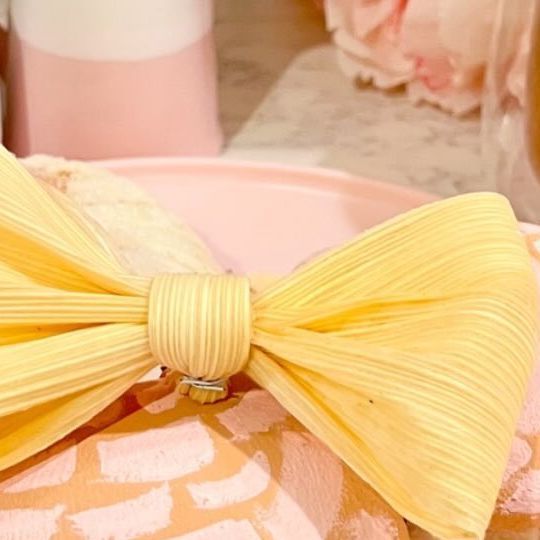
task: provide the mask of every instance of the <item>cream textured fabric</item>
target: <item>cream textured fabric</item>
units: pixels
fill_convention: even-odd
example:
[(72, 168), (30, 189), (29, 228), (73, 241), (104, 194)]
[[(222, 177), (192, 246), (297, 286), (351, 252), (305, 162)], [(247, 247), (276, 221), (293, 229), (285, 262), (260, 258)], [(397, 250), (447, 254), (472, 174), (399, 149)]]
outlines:
[(162, 272), (193, 273), (215, 273), (221, 270), (207, 248), (189, 226), (179, 220), (175, 215), (161, 207), (133, 183), (106, 170), (81, 162), (41, 155), (36, 155), (20, 160), (26, 169), (35, 177), (63, 192), (104, 230), (108, 242), (117, 256), (123, 261), (129, 270), (139, 275), (152, 276)]

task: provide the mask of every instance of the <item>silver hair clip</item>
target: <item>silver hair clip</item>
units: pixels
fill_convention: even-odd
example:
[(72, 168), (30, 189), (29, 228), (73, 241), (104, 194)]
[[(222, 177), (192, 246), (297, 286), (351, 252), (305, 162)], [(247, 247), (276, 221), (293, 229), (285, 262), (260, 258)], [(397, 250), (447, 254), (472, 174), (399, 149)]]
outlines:
[(184, 375), (180, 383), (199, 389), (220, 392), (225, 390), (226, 379), (219, 379), (211, 381), (208, 381), (190, 376)]

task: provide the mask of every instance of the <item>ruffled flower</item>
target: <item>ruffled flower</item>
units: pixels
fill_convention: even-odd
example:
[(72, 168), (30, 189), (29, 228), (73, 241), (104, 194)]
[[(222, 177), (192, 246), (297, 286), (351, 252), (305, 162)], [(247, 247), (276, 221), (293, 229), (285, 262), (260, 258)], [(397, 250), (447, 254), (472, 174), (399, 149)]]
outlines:
[[(486, 67), (490, 60), (492, 39), (498, 4), (497, 0), (358, 0), (326, 0), (325, 7), (328, 28), (333, 32), (333, 39), (338, 48), (338, 57), (341, 67), (349, 76), (371, 82), (379, 88), (389, 88), (405, 84), (407, 93), (414, 102), (426, 101), (460, 116), (477, 108), (481, 103)], [(516, 57), (508, 82), (511, 92), (520, 92), (519, 83), (523, 85), (527, 38), (523, 36), (525, 21), (530, 20), (529, 8), (526, 2), (509, 10), (502, 18), (505, 62), (508, 67)], [(518, 49), (523, 56), (518, 57)]]
[(333, 32), (333, 39), (338, 48), (338, 61), (344, 72), (353, 78), (358, 78), (365, 82), (371, 82), (376, 86), (382, 88), (391, 88), (408, 82), (413, 79), (415, 68), (414, 61), (406, 56), (400, 45), (400, 30), (403, 12), (407, 0), (326, 0), (325, 5), (327, 28)]

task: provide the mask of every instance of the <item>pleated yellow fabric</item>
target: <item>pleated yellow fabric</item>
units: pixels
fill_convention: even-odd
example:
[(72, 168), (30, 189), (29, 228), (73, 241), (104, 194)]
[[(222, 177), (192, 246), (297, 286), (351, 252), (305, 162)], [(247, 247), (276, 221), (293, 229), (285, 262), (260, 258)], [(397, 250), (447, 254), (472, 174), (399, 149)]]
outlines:
[(0, 150), (0, 469), (5, 469), (63, 437), (106, 406), (158, 362), (188, 375), (187, 384), (191, 397), (205, 403), (226, 394), (226, 378), (242, 369), (269, 392), (368, 482), (402, 515), (442, 539), (482, 538), (494, 506), (534, 358), (537, 329), (536, 284), (527, 250), (507, 200), (495, 194), (472, 194), (434, 203), (392, 220), (308, 264), (258, 294), (251, 294), (248, 279), (230, 276), (159, 276), (152, 281), (127, 274), (100, 238), (68, 202), (35, 182), (6, 150)]

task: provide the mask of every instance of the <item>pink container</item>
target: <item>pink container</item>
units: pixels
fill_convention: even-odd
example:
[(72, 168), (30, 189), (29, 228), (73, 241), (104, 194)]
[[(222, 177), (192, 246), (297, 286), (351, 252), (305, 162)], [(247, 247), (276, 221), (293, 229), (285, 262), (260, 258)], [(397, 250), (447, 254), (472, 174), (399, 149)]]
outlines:
[(153, 155), (216, 155), (220, 150), (222, 139), (217, 112), (215, 55), (212, 33), (212, 0), (55, 0), (11, 0), (9, 57), (7, 70), (8, 104), (6, 138), (7, 146), (20, 156), (36, 153), (47, 153), (82, 159)]

